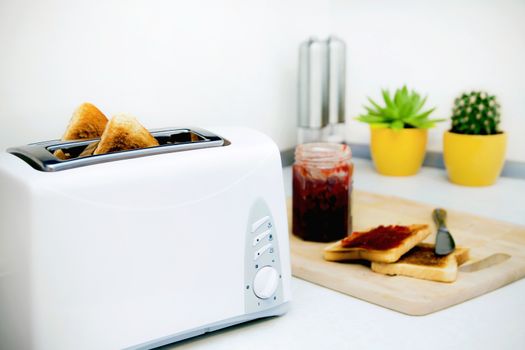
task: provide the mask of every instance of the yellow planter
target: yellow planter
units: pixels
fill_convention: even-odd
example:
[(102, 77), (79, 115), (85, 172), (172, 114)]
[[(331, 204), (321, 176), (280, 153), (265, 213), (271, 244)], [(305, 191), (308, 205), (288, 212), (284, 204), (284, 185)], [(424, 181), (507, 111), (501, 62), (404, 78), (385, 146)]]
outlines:
[(394, 176), (408, 176), (416, 174), (419, 170), (423, 162), (425, 155), (427, 139), (427, 129), (404, 129), (397, 131), (387, 128), (383, 128), (371, 127), (371, 152), (373, 161), (376, 169), (380, 174)]
[(457, 184), (468, 186), (486, 186), (494, 184), (502, 171), (505, 159), (507, 137), (506, 133), (491, 135), (470, 135), (453, 133), (448, 131), (444, 135), (444, 161), (450, 181)]

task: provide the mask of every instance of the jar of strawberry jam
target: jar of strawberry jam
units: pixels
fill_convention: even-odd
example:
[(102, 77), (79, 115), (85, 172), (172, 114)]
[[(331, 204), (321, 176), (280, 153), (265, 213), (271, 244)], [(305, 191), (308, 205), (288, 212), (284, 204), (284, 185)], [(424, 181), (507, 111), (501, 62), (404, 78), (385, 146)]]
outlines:
[(293, 166), (293, 207), (292, 228), (295, 235), (305, 240), (323, 242), (335, 241), (346, 237), (352, 230), (351, 201), (353, 166), (351, 162), (351, 151), (348, 145), (327, 143), (309, 143), (297, 146), (295, 153), (295, 162)]

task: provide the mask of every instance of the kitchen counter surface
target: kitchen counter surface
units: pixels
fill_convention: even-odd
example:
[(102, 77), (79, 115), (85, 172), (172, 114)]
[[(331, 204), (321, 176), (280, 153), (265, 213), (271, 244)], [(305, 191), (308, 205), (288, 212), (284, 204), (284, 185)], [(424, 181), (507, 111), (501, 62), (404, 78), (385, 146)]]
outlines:
[[(251, 322), (185, 341), (175, 345), (177, 349), (320, 349), (408, 349), (422, 346), (426, 349), (525, 349), (525, 278), (497, 290), (455, 306), (426, 316), (407, 316), (293, 277), (292, 282), (293, 299), (290, 311), (283, 316)], [(447, 181), (445, 171), (426, 167), (416, 176), (399, 178), (381, 176), (375, 172), (369, 160), (355, 159), (354, 187), (359, 190), (401, 197), (474, 214), (515, 223), (525, 226), (525, 181), (501, 177), (494, 186), (482, 188), (472, 188), (453, 185)], [(291, 167), (283, 169), (287, 194), (291, 196)]]

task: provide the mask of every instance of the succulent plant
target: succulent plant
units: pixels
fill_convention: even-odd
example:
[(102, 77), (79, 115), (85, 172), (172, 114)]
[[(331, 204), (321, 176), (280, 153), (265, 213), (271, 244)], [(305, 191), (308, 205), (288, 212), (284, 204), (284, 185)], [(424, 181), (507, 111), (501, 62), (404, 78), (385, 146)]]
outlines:
[(368, 113), (361, 115), (355, 119), (369, 124), (373, 127), (388, 127), (397, 130), (405, 128), (429, 128), (434, 127), (436, 122), (442, 121), (445, 119), (429, 119), (430, 114), (436, 109), (434, 108), (424, 111), (422, 109), (426, 101), (427, 97), (422, 98), (417, 92), (408, 90), (405, 85), (401, 89), (397, 89), (392, 98), (388, 90), (382, 90), (382, 97), (386, 106), (381, 106), (370, 98), (368, 99), (372, 106), (364, 106)]
[(500, 133), (499, 129), (500, 117), (500, 106), (496, 99), (496, 97), (481, 91), (471, 91), (473, 92), (463, 94), (455, 99), (453, 111), (451, 132), (462, 134), (489, 135)]

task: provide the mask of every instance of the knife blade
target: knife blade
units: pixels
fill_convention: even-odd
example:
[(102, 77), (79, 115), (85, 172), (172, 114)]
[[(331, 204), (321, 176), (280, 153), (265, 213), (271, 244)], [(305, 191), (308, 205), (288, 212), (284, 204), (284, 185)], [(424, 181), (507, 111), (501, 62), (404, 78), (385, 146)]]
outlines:
[(460, 266), (459, 269), (462, 272), (475, 272), (484, 269), (488, 268), (501, 263), (509, 259), (511, 255), (504, 253), (495, 253), (478, 261), (465, 265)]
[(436, 255), (446, 255), (452, 252), (455, 248), (455, 243), (453, 238), (445, 224), (446, 216), (446, 210), (439, 208), (433, 210), (432, 216), (435, 222), (438, 229), (436, 236), (435, 249)]

